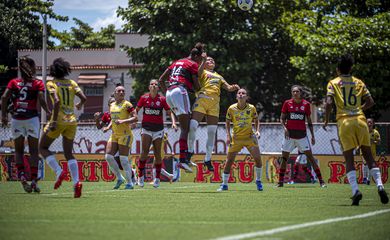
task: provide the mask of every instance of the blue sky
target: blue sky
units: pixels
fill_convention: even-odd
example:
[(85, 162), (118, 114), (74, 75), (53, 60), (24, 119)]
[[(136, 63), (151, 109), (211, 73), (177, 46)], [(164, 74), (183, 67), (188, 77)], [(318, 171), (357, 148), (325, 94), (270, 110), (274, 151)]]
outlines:
[(60, 15), (66, 16), (70, 17), (68, 22), (62, 22), (56, 21), (52, 19), (48, 19), (48, 23), (52, 25), (52, 27), (60, 31), (67, 30), (76, 25), (72, 19), (73, 17), (77, 18), (87, 23), (96, 30), (97, 30), (110, 24), (115, 24), (116, 28), (121, 28), (123, 21), (119, 19), (116, 15), (116, 10), (118, 6), (125, 7), (127, 6), (127, 0), (55, 0), (54, 8), (54, 12)]

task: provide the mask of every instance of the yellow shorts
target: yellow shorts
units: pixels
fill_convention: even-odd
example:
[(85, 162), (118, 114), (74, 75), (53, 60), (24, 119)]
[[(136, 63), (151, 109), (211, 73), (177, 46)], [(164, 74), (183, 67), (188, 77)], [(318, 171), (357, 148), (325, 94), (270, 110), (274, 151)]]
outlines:
[(55, 130), (49, 130), (49, 124), (48, 124), (45, 126), (44, 131), (49, 138), (55, 139), (59, 137), (61, 134), (64, 138), (65, 137), (68, 139), (74, 139), (76, 134), (77, 129), (77, 125), (72, 125), (66, 124), (68, 125), (61, 124), (57, 124), (57, 126)]
[(221, 102), (214, 100), (216, 99), (212, 99), (201, 97), (202, 98), (197, 98), (193, 106), (192, 112), (193, 111), (194, 113), (194, 111), (202, 113), (206, 115), (212, 116), (219, 117), (220, 103)]
[(346, 117), (342, 118), (337, 121), (338, 129), (338, 133), (340, 141), (343, 151), (347, 151), (355, 148), (359, 146), (370, 146), (370, 136), (368, 127), (365, 116), (356, 116), (354, 117)]
[(240, 152), (243, 147), (246, 147), (248, 150), (253, 147), (258, 147), (258, 141), (255, 135), (250, 136), (252, 137), (240, 139), (235, 139), (233, 138), (231, 143), (229, 144), (228, 151), (229, 153), (234, 152)]
[(120, 145), (126, 146), (130, 148), (131, 148), (132, 143), (133, 139), (133, 136), (131, 135), (122, 135), (112, 134), (109, 139), (108, 142), (114, 142), (119, 144)]

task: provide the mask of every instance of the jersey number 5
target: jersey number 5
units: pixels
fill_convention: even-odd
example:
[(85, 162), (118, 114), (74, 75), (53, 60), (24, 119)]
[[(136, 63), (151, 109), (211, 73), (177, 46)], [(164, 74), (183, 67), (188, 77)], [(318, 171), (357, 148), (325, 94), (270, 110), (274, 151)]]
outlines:
[(355, 94), (353, 94), (353, 89), (354, 89), (353, 87), (349, 88), (349, 93), (347, 98), (347, 93), (346, 93), (347, 91), (345, 87), (342, 87), (343, 98), (344, 102), (344, 106), (347, 106), (347, 102), (349, 106), (350, 105), (356, 105), (357, 102), (357, 98)]

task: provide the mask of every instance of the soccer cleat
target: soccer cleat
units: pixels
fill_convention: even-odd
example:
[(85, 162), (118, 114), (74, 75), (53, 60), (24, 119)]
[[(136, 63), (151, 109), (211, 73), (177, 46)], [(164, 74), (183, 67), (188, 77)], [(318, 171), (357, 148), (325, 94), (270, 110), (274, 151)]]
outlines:
[(367, 183), (365, 184), (370, 185), (370, 180), (367, 180)]
[(294, 184), (296, 183), (292, 180), (287, 183), (288, 184)]
[(362, 184), (367, 184), (367, 178), (363, 178)]
[(327, 184), (326, 186), (325, 182), (321, 181), (320, 183), (320, 187), (323, 188), (327, 188)]
[(134, 185), (132, 183), (128, 183), (125, 185), (125, 189), (127, 190), (131, 190), (134, 189)]
[(276, 186), (274, 187), (280, 188), (284, 186), (283, 182), (278, 182)]
[(361, 201), (362, 199), (362, 194), (358, 189), (352, 197), (351, 196), (352, 202), (352, 204), (350, 205), (355, 206), (359, 206), (360, 199)]
[(212, 164), (211, 161), (206, 161), (202, 164), (204, 164), (204, 166), (206, 166), (208, 170), (208, 171), (213, 172), (214, 172), (214, 169)]
[(312, 180), (311, 178), (311, 183), (314, 184), (318, 181), (317, 180), (313, 178)]
[(37, 184), (37, 182), (33, 180), (31, 184), (32, 191), (35, 193), (40, 193), (41, 191)]
[(166, 177), (168, 178), (170, 183), (172, 183), (174, 178), (174, 175), (172, 174), (170, 174)]
[(65, 171), (62, 171), (56, 181), (54, 185), (54, 189), (58, 189), (61, 185), (63, 181), (65, 178)]
[(144, 176), (140, 177), (138, 177), (138, 183), (139, 187), (143, 188), (144, 186)]
[(228, 185), (221, 184), (219, 188), (216, 190), (219, 192), (223, 191), (227, 191), (228, 189)]
[(197, 167), (197, 164), (192, 161), (189, 161), (189, 164), (193, 167)]
[(82, 194), (82, 184), (79, 182), (77, 182), (74, 187), (74, 198), (80, 198)]
[(122, 184), (124, 184), (124, 180), (122, 179), (118, 179), (116, 185), (112, 188), (115, 189), (119, 189)]
[(21, 175), (20, 178), (21, 183), (23, 188), (25, 192), (30, 193), (32, 192), (32, 188), (30, 184), (28, 184), (26, 177), (23, 175)]
[(383, 204), (387, 204), (389, 201), (388, 195), (387, 195), (386, 191), (385, 191), (383, 186), (378, 186), (378, 193), (380, 197), (381, 201)]
[(193, 171), (189, 165), (189, 162), (185, 160), (181, 159), (179, 163), (178, 162), (178, 167), (179, 167), (190, 173), (194, 172)]
[(159, 188), (160, 184), (160, 179), (159, 178), (155, 178), (153, 183), (153, 187), (155, 188)]
[(258, 192), (259, 191), (263, 191), (263, 189), (262, 182), (260, 180), (256, 180), (256, 184)]

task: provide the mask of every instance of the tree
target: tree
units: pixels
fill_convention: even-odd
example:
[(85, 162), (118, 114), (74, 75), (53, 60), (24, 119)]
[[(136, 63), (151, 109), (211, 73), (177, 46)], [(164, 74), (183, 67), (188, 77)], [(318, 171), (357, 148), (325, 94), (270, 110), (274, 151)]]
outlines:
[(6, 84), (10, 78), (14, 77), (18, 74), (16, 70), (17, 64), (17, 49), (21, 49), (32, 48), (32, 49), (41, 48), (42, 44), (42, 25), (39, 20), (40, 15), (45, 14), (50, 18), (63, 21), (67, 20), (67, 18), (55, 14), (52, 9), (53, 3), (52, 1), (31, 0), (2, 0), (0, 3), (0, 65), (3, 65), (10, 69), (7, 73), (0, 74), (1, 82)]
[(291, 62), (299, 71), (297, 80), (312, 88), (318, 102), (325, 96), (325, 83), (336, 76), (336, 70), (337, 57), (347, 52), (353, 54), (356, 63), (353, 72), (355, 76), (364, 80), (374, 98), (376, 105), (370, 114), (377, 118), (380, 110), (388, 109), (390, 105), (390, 100), (387, 95), (390, 90), (390, 82), (388, 81), (390, 74), (390, 5), (388, 1), (373, 0), (369, 1), (313, 1), (309, 8), (293, 12), (286, 12), (283, 18), (286, 30), (297, 46), (304, 50), (291, 57)]
[(59, 49), (68, 48), (113, 48), (115, 44), (115, 25), (111, 24), (106, 27), (100, 29), (100, 31), (94, 32), (92, 27), (77, 18), (73, 18), (77, 26), (71, 28), (70, 32), (66, 31), (60, 32), (56, 31), (52, 32), (54, 37), (60, 40), (60, 45), (55, 47)]
[[(294, 81), (297, 70), (290, 64), (289, 60), (292, 53), (297, 51), (291, 39), (285, 30), (281, 20), (283, 13), (287, 11), (298, 10), (306, 5), (296, 1), (262, 0), (256, 2), (253, 8), (248, 12), (241, 11), (236, 5), (236, 1), (216, 0), (195, 1), (187, 0), (173, 0), (169, 1), (159, 0), (149, 1), (129, 0), (128, 8), (119, 8), (118, 13), (127, 23), (124, 27), (126, 31), (150, 35), (149, 46), (144, 48), (127, 48), (128, 54), (134, 63), (144, 63), (144, 68), (137, 70), (132, 70), (131, 74), (135, 77), (136, 82), (133, 88), (137, 98), (146, 91), (150, 79), (157, 78), (173, 60), (187, 56), (191, 48), (199, 41), (207, 44), (207, 53), (216, 59), (217, 69), (229, 83), (236, 83), (250, 90), (251, 102), (257, 106), (258, 110), (264, 113), (266, 118), (276, 120), (279, 116), (282, 101), (290, 97), (290, 87)], [(228, 104), (232, 104), (235, 98), (234, 94), (227, 94), (228, 98), (222, 96), (221, 117), (225, 115)]]

